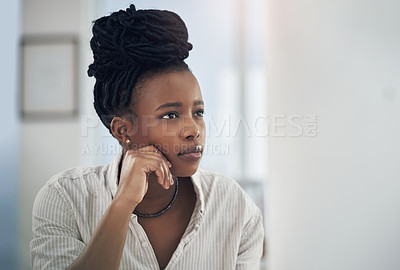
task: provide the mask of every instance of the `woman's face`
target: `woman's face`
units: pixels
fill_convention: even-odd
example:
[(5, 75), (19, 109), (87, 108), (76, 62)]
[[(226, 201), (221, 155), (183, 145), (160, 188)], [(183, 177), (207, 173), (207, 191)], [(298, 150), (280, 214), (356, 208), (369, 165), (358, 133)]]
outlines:
[[(154, 145), (163, 153), (172, 165), (171, 169), (171, 173), (176, 176), (183, 177), (192, 175), (196, 172), (202, 156), (205, 142), (205, 123), (203, 117), (204, 109), (204, 105), (199, 85), (193, 74), (188, 71), (177, 71), (175, 72), (161, 73), (145, 81), (133, 109), (135, 112), (137, 120), (134, 130), (129, 135), (132, 139), (133, 144), (137, 146)], [(197, 153), (183, 154), (188, 151), (192, 150), (197, 147)]]

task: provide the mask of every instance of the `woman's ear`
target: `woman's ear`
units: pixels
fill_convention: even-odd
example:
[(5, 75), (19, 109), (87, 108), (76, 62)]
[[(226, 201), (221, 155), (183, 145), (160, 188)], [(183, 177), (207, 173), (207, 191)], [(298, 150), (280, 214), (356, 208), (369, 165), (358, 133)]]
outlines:
[(113, 135), (121, 144), (121, 145), (126, 146), (130, 144), (132, 140), (132, 139), (129, 134), (132, 134), (133, 126), (133, 125), (132, 121), (128, 118), (114, 117), (112, 120), (110, 125), (110, 129)]

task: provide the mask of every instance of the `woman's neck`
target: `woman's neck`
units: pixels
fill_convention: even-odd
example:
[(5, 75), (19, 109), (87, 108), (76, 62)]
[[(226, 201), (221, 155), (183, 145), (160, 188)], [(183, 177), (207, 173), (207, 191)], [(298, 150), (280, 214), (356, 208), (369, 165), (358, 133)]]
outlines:
[(156, 174), (153, 171), (148, 178), (148, 190), (140, 204), (136, 207), (135, 211), (145, 214), (152, 214), (160, 211), (166, 207), (170, 202), (174, 195), (176, 186), (176, 180), (173, 186), (168, 189), (164, 189), (158, 182)]

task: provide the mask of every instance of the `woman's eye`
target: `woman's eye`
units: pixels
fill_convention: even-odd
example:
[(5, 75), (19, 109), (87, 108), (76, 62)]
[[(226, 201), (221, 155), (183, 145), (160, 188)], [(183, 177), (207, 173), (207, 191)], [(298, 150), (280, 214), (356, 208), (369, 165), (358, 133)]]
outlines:
[(195, 116), (202, 117), (204, 116), (204, 110), (200, 110), (195, 113), (197, 115)]
[(163, 119), (173, 119), (177, 118), (177, 114), (173, 112), (169, 112), (171, 113), (168, 113), (162, 116)]

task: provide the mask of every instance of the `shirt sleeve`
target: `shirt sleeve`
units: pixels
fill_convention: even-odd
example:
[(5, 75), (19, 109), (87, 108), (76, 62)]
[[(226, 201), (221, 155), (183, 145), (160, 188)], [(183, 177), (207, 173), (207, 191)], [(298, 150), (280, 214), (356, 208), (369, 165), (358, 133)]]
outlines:
[(61, 193), (52, 186), (47, 185), (39, 191), (33, 206), (32, 223), (33, 239), (30, 243), (31, 259), (32, 266), (34, 270), (41, 269), (65, 269), (74, 262), (79, 255), (83, 252), (85, 245), (80, 239), (81, 238), (73, 212), (70, 206), (63, 197)]
[(261, 258), (263, 253), (264, 235), (264, 230), (261, 212), (258, 208), (257, 214), (253, 216), (250, 220), (245, 226), (241, 239), (238, 254), (236, 266), (236, 270), (259, 270), (260, 266)]

